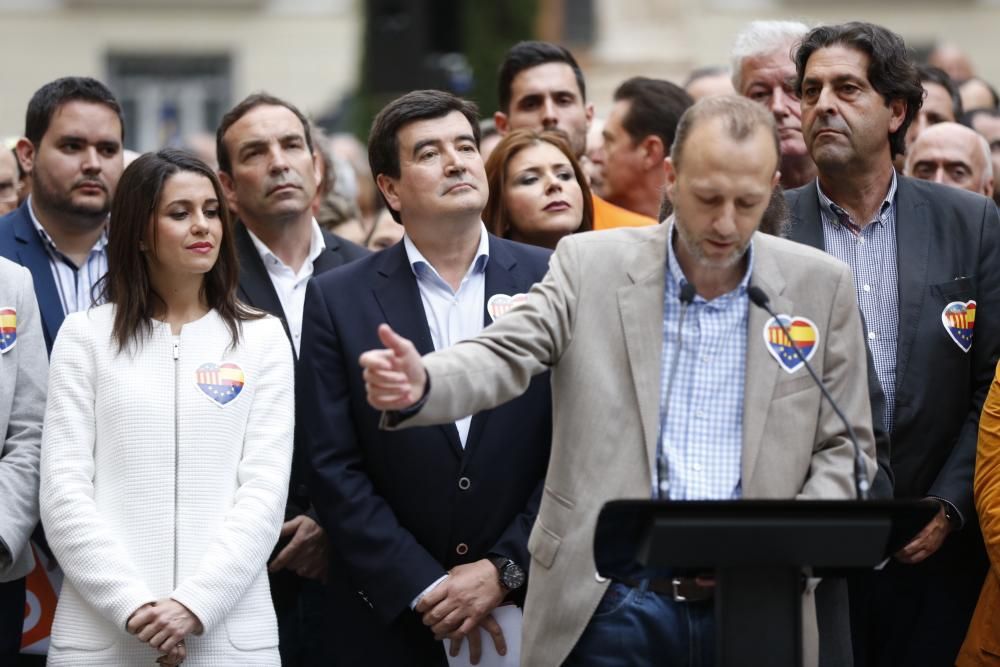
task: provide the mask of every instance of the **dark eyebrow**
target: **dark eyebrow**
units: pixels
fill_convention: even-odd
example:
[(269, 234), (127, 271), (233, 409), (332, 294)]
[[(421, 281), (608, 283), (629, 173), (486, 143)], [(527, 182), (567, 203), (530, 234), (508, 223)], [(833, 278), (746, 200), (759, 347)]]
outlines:
[(431, 145), (436, 145), (440, 143), (440, 140), (436, 138), (427, 139), (416, 142), (412, 150), (412, 155), (415, 156), (424, 148)]
[(265, 140), (256, 139), (251, 140), (240, 143), (238, 148), (238, 152), (241, 153), (249, 148), (255, 148), (266, 144)]
[[(178, 199), (170, 201), (166, 204), (166, 208), (177, 204), (188, 207), (194, 207), (194, 202), (189, 199)], [(214, 198), (205, 200), (204, 204), (213, 204), (218, 205), (218, 200)]]
[(456, 143), (467, 141), (475, 144), (475, 139), (473, 135), (469, 134), (463, 134), (456, 137), (455, 142)]

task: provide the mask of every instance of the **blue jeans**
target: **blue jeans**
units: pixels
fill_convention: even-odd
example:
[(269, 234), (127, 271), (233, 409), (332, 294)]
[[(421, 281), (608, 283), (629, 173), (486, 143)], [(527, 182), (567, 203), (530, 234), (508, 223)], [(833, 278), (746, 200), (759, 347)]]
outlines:
[(636, 588), (612, 581), (577, 644), (565, 662), (563, 667), (713, 667), (715, 658), (715, 634), (714, 605), (711, 601), (695, 602), (675, 602), (671, 596), (662, 595), (646, 590), (645, 583)]

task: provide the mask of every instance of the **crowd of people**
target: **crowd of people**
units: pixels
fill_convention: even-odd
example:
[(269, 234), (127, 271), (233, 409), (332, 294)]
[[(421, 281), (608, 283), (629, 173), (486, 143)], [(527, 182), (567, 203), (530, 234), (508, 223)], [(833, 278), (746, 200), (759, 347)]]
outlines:
[[(787, 21), (757, 21), (739, 32), (729, 67), (698, 70), (682, 85), (642, 76), (620, 83), (604, 119), (595, 119), (583, 72), (570, 51), (549, 42), (521, 42), (510, 48), (498, 72), (499, 110), (483, 121), (475, 105), (443, 90), (411, 91), (384, 106), (366, 141), (322, 134), (292, 102), (261, 92), (245, 97), (222, 117), (212, 151), (168, 148), (126, 159), (122, 109), (109, 88), (93, 78), (63, 77), (40, 87), (28, 104), (24, 134), (0, 159), (0, 434), (0, 664), (17, 664), (34, 540), (64, 571), (47, 658), (50, 665), (442, 666), (492, 660), (528, 666), (712, 665), (716, 656), (713, 572), (645, 568), (602, 577), (592, 551), (598, 513), (608, 500), (857, 499), (930, 499), (936, 514), (878, 569), (802, 584), (803, 665), (828, 667), (1000, 665), (1000, 352), (1000, 99), (955, 48), (940, 48), (922, 65), (891, 29), (861, 22), (814, 27)], [(828, 402), (806, 367), (812, 366), (833, 399)]]

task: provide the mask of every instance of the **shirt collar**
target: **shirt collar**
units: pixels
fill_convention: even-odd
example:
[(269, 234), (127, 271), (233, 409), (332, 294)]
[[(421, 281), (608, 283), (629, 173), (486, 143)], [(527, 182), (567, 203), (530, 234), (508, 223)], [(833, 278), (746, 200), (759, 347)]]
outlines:
[[(816, 183), (820, 207), (826, 219), (841, 224), (850, 220), (849, 214), (841, 207), (834, 202), (824, 193), (817, 176)], [(871, 222), (880, 225), (884, 224), (886, 213), (894, 204), (897, 188), (897, 174), (893, 168), (890, 186), (876, 216)]]
[[(307, 260), (310, 265), (316, 260), (326, 247), (322, 231), (314, 217), (311, 222), (311, 227), (310, 248)], [(286, 266), (271, 250), (268, 246), (255, 235), (249, 227), (244, 225), (256, 249), (262, 260), (267, 264), (267, 260), (277, 260), (282, 266)]]
[[(667, 262), (668, 280), (666, 280), (666, 289), (669, 294), (679, 294), (682, 287), (689, 282), (680, 265), (673, 246), (673, 240), (676, 234), (675, 225), (675, 219), (672, 214), (664, 223), (670, 226), (668, 237)], [(749, 285), (754, 263), (753, 240), (752, 237), (746, 251), (747, 265), (744, 275), (737, 287), (726, 295), (716, 298), (722, 298), (735, 293), (740, 296), (744, 295)], [(696, 295), (695, 300), (705, 301), (701, 296)]]
[[(52, 252), (65, 256), (62, 252), (56, 245), (52, 238), (39, 221), (33, 209), (32, 195), (27, 196), (27, 209), (33, 225), (46, 247)], [(91, 253), (104, 251), (108, 242), (107, 225), (105, 225), (102, 230), (101, 234), (91, 249)]]
[[(420, 278), (428, 271), (443, 281), (435, 269), (416, 247), (408, 234), (404, 233), (403, 244), (411, 269), (416, 277)], [(481, 234), (475, 257), (467, 272), (466, 277), (475, 273), (484, 272), (489, 259), (489, 235), (484, 225), (481, 221)]]

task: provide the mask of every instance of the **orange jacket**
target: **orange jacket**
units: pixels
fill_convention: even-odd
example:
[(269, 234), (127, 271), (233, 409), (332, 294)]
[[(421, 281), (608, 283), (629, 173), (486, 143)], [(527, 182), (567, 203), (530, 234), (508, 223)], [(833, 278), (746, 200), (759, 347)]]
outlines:
[(617, 206), (595, 195), (592, 195), (594, 212), (594, 230), (601, 230), (622, 227), (637, 227), (655, 225), (658, 221), (654, 219)]
[(974, 487), (975, 504), (990, 565), (965, 641), (956, 660), (957, 667), (980, 667), (990, 665), (1000, 666), (1000, 369), (999, 367), (980, 416)]

